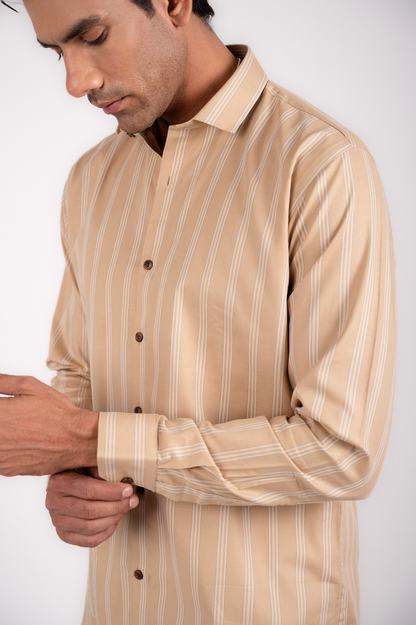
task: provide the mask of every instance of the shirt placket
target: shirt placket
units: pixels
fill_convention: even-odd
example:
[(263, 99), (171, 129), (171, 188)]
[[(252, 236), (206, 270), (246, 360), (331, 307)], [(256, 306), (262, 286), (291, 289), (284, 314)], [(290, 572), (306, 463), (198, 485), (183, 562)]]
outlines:
[(138, 413), (155, 411), (152, 405), (152, 390), (154, 374), (154, 352), (152, 347), (154, 340), (154, 323), (156, 303), (159, 286), (163, 270), (163, 264), (160, 260), (168, 217), (174, 204), (175, 159), (177, 159), (177, 149), (181, 130), (169, 129), (164, 151), (157, 166), (159, 170), (157, 175), (153, 200), (149, 194), (147, 227), (137, 260), (136, 273), (138, 282), (137, 287), (136, 313), (134, 317), (135, 326), (130, 339), (134, 352), (134, 400), (134, 411)]

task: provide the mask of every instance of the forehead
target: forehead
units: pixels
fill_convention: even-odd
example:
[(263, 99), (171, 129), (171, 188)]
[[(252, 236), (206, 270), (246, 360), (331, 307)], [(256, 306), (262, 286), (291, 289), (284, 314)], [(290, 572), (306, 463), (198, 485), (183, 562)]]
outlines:
[(98, 16), (110, 21), (115, 16), (121, 17), (137, 7), (129, 0), (24, 0), (25, 7), (33, 24), (37, 37), (42, 40), (48, 40), (52, 37), (57, 38), (65, 33), (72, 26), (81, 20), (94, 16)]

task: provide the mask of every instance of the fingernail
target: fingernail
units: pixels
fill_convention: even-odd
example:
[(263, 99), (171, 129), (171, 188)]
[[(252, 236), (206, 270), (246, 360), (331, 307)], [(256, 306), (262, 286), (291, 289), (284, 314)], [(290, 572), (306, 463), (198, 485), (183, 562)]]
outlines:
[(125, 487), (122, 494), (123, 498), (126, 498), (132, 495), (133, 490), (131, 486), (127, 486), (126, 489)]
[(139, 498), (135, 495), (131, 497), (129, 501), (130, 508), (134, 508), (138, 505), (139, 501)]

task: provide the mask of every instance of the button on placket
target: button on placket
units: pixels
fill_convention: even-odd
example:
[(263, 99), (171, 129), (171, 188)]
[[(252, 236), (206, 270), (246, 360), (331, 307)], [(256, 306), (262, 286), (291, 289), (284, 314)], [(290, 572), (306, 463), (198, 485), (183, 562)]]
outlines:
[(149, 270), (151, 270), (153, 267), (153, 261), (149, 259), (150, 260), (146, 260), (143, 264), (144, 269)]
[(134, 572), (134, 577), (138, 580), (142, 580), (144, 576), (143, 575), (142, 571), (138, 570), (137, 570), (135, 571)]
[(142, 408), (139, 406), (138, 406), (134, 408), (134, 413), (138, 414), (142, 414)]
[(142, 342), (144, 338), (143, 333), (139, 332), (137, 332), (135, 336), (135, 340), (140, 343), (141, 342)]

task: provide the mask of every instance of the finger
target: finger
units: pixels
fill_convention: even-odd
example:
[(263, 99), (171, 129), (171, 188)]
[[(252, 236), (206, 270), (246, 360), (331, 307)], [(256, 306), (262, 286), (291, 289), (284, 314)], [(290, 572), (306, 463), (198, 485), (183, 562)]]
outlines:
[(69, 544), (80, 546), (80, 547), (93, 548), (105, 541), (113, 535), (116, 529), (117, 525), (114, 525), (106, 530), (94, 536), (87, 536), (82, 534), (78, 534), (73, 532), (62, 532), (57, 529), (57, 533), (60, 539)]
[(37, 385), (47, 386), (32, 376), (18, 376), (0, 373), (0, 394), (14, 396), (26, 394), (33, 394)]
[(112, 483), (76, 473), (72, 471), (68, 471), (62, 473), (56, 474), (50, 478), (48, 485), (48, 491), (60, 492), (65, 495), (87, 500), (114, 501), (130, 497), (133, 491), (132, 486), (120, 483)]
[(52, 522), (58, 532), (70, 532), (87, 536), (94, 536), (105, 531), (114, 525), (117, 525), (124, 516), (124, 514), (120, 514), (114, 516), (92, 520), (78, 519), (73, 517), (60, 515), (52, 517)]
[(47, 507), (51, 515), (61, 514), (82, 519), (92, 520), (114, 516), (120, 514), (124, 514), (131, 509), (138, 505), (139, 501), (138, 496), (134, 495), (128, 499), (115, 501), (116, 502), (89, 501), (70, 497), (62, 499), (49, 507), (47, 501)]

